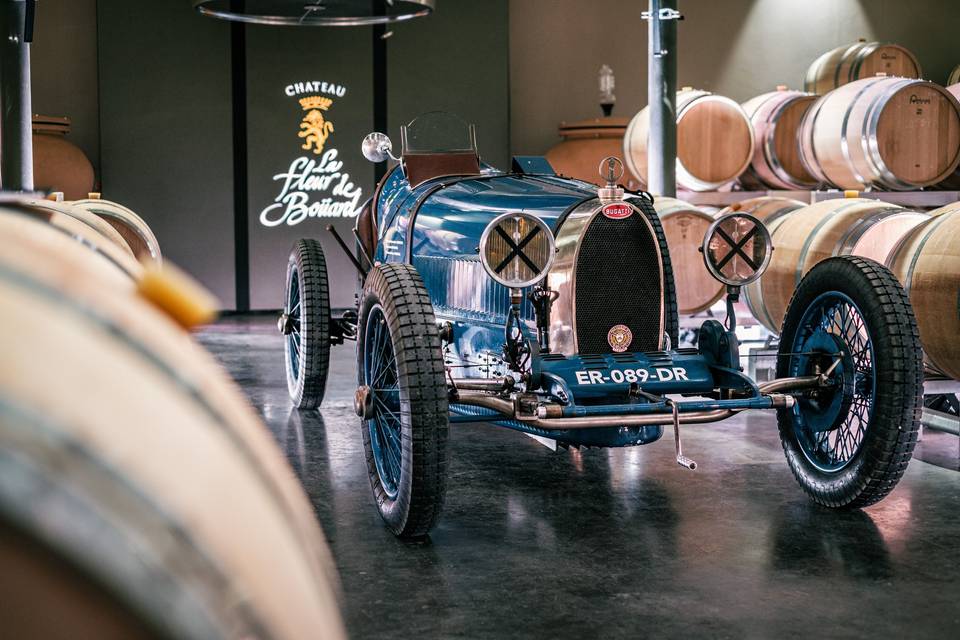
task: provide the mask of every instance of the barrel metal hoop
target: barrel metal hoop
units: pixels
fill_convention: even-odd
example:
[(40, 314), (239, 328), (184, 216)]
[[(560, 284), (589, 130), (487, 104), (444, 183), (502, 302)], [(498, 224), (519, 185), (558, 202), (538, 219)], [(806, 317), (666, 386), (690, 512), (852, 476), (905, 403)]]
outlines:
[(802, 279), (803, 273), (803, 266), (813, 242), (821, 228), (830, 221), (832, 217), (858, 203), (858, 201), (853, 201), (843, 205), (832, 211), (830, 215), (825, 215), (811, 231), (805, 240), (798, 259), (795, 275), (795, 287), (799, 285)]
[(885, 164), (880, 153), (879, 144), (876, 134), (879, 119), (885, 106), (894, 95), (901, 90), (911, 85), (914, 80), (910, 79), (905, 79), (892, 85), (871, 104), (863, 121), (863, 128), (861, 134), (861, 144), (866, 159), (878, 176), (881, 183), (892, 188), (909, 189), (916, 186), (901, 179), (892, 173)]
[(776, 128), (780, 117), (785, 109), (797, 100), (799, 96), (792, 96), (776, 107), (767, 118), (769, 128), (762, 142), (763, 154), (774, 175), (784, 184), (792, 188), (812, 188), (816, 184), (804, 183), (787, 173), (775, 152), (774, 143)]
[(849, 150), (849, 144), (847, 138), (847, 131), (852, 108), (867, 89), (871, 88), (875, 83), (867, 83), (860, 89), (849, 103), (849, 107), (844, 112), (841, 128), (840, 143), (842, 155), (846, 162), (847, 167), (857, 181), (865, 187), (871, 184), (873, 180), (868, 180), (863, 177), (856, 166), (853, 162)]
[(937, 227), (950, 217), (950, 215), (940, 215), (930, 226), (930, 228), (926, 230), (915, 251), (913, 252), (903, 285), (906, 292), (909, 296), (912, 286), (912, 282), (915, 269), (921, 253), (925, 245), (930, 238)]
[(832, 252), (832, 256), (847, 255), (854, 248), (856, 244), (871, 227), (874, 224), (890, 216), (909, 211), (899, 206), (892, 206), (887, 208), (872, 211), (862, 216), (852, 223), (838, 240)]
[(815, 136), (817, 120), (827, 97), (826, 95), (817, 100), (812, 108), (813, 114), (806, 114), (811, 117), (808, 137), (810, 153), (812, 156), (812, 163), (807, 162), (806, 154), (803, 151), (803, 146), (801, 143), (801, 161), (809, 172), (821, 182), (828, 184), (832, 182), (822, 168), (819, 159), (816, 148), (816, 140)]

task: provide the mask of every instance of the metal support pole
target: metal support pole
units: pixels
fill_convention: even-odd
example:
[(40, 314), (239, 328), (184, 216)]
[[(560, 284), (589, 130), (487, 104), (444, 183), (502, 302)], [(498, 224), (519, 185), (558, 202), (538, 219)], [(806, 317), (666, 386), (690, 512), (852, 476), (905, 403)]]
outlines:
[(5, 191), (30, 191), (34, 190), (33, 171), (30, 64), (29, 42), (32, 38), (32, 22), (33, 0), (0, 0), (0, 183)]
[(649, 0), (649, 13), (644, 16), (649, 21), (648, 98), (650, 117), (648, 148), (648, 188), (652, 194), (674, 197), (676, 193), (676, 163), (677, 141), (676, 137), (677, 21), (680, 17), (677, 11), (677, 0)]

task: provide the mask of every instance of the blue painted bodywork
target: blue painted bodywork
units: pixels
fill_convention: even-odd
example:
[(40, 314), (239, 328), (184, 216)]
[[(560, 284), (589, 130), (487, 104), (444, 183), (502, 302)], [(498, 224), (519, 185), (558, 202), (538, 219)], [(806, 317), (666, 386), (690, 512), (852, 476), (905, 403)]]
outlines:
[[(424, 279), (439, 322), (451, 324), (453, 340), (445, 347), (444, 359), (455, 378), (493, 378), (511, 373), (503, 356), (505, 328), (511, 310), (508, 290), (491, 279), (483, 269), (478, 256), (479, 238), (492, 219), (505, 212), (524, 212), (538, 215), (555, 233), (568, 211), (596, 197), (596, 186), (554, 175), (545, 160), (526, 157), (514, 161), (514, 173), (503, 173), (484, 165), (482, 176), (437, 178), (411, 188), (398, 165), (384, 179), (373, 206), (379, 237), (373, 260), (381, 262), (410, 262)], [(549, 353), (531, 362), (534, 375), (527, 388), (566, 405), (570, 416), (607, 412), (611, 406), (624, 413), (664, 410), (663, 405), (628, 395), (633, 381), (649, 394), (707, 394), (718, 388), (720, 379), (729, 387), (751, 392), (749, 400), (758, 406), (764, 403), (754, 383), (740, 373), (733, 362), (720, 362), (691, 350), (666, 353), (581, 354), (569, 357)], [(494, 420), (497, 424), (573, 444), (600, 446), (627, 446), (651, 442), (662, 436), (662, 426), (547, 431), (511, 420)], [(497, 414), (474, 406), (452, 405), (456, 421), (494, 419)], [(525, 298), (519, 311), (526, 332), (533, 332), (533, 311)]]

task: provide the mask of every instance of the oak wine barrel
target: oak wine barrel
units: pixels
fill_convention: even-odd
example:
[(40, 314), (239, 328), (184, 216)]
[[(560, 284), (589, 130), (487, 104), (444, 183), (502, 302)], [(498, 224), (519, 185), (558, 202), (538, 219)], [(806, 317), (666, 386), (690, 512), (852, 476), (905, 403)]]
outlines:
[(756, 96), (742, 105), (752, 124), (754, 135), (754, 150), (750, 166), (739, 178), (740, 183), (750, 189), (796, 189), (803, 190), (815, 188), (818, 182), (807, 170), (800, 158), (798, 133), (803, 116), (817, 99), (813, 94), (789, 90), (781, 84), (775, 91)]
[(162, 256), (158, 240), (149, 226), (143, 219), (131, 210), (117, 203), (97, 197), (92, 197), (98, 194), (90, 194), (91, 198), (73, 201), (71, 205), (87, 211), (103, 219), (117, 231), (138, 259), (142, 262), (162, 263)]
[(92, 164), (82, 150), (64, 137), (70, 133), (71, 122), (69, 118), (38, 115), (34, 115), (32, 123), (33, 163), (35, 188), (40, 191), (62, 192), (68, 200), (82, 198), (93, 189), (95, 177)]
[(946, 86), (951, 86), (960, 83), (960, 65), (957, 65), (949, 74), (947, 79)]
[(923, 80), (878, 76), (849, 83), (821, 97), (804, 115), (799, 136), (802, 163), (817, 180), (840, 188), (861, 190), (869, 185), (896, 190), (911, 190), (936, 184), (949, 176), (960, 163), (960, 102), (943, 87)]
[(879, 73), (907, 78), (920, 78), (922, 74), (920, 65), (915, 56), (901, 45), (860, 40), (852, 45), (843, 45), (824, 53), (811, 64), (806, 73), (804, 85), (805, 91), (820, 95), (856, 80), (872, 77)]
[[(28, 199), (14, 203), (5, 203), (1, 222), (5, 228), (21, 228), (25, 221), (41, 221), (49, 225), (71, 244), (76, 244), (93, 253), (113, 272), (115, 277), (110, 279), (112, 288), (119, 282), (125, 282), (131, 285), (143, 277), (144, 270), (142, 265), (134, 258), (129, 248), (118, 233), (108, 224), (94, 215), (66, 204), (44, 200), (33, 200)], [(21, 241), (25, 243), (34, 243), (36, 238), (27, 233)], [(40, 237), (48, 238), (49, 234)]]
[[(0, 367), (0, 478), (0, 558), (19, 558), (0, 580), (4, 605), (18, 611), (10, 637), (341, 638), (345, 636), (338, 610), (332, 562), (308, 500), (268, 432), (231, 381), (210, 356), (166, 316), (128, 289), (105, 287), (102, 278), (110, 276), (99, 256), (39, 218), (0, 212), (0, 332), (15, 337), (5, 345), (5, 367)], [(57, 615), (50, 615), (49, 602), (56, 601)]]
[(889, 259), (887, 264), (904, 286), (910, 298), (915, 313), (927, 363), (941, 372), (955, 379), (960, 379), (960, 239), (960, 202), (931, 212), (931, 218), (905, 235)]
[[(621, 157), (623, 149), (622, 141), (629, 119), (620, 117), (602, 117), (573, 122), (562, 122), (558, 128), (559, 134), (564, 140), (546, 152), (545, 157), (558, 174), (599, 185), (601, 181), (598, 168), (602, 160), (609, 156)], [(639, 188), (639, 182), (628, 180), (625, 185), (629, 190)]]
[[(734, 181), (749, 165), (753, 152), (754, 143), (752, 125), (742, 107), (731, 99), (704, 91), (685, 88), (677, 92), (677, 152), (676, 175), (678, 186), (691, 191), (707, 191), (717, 189)], [(624, 162), (632, 175), (643, 185), (647, 185), (647, 147), (649, 135), (649, 107), (645, 107), (630, 121), (623, 139)]]
[(704, 264), (702, 255), (699, 251), (707, 230), (714, 220), (712, 215), (689, 203), (672, 198), (655, 196), (654, 205), (664, 229), (673, 268), (677, 294), (678, 310), (679, 314), (694, 314), (708, 309), (723, 296), (724, 288), (707, 270)]
[(758, 321), (773, 332), (778, 333), (792, 294), (804, 275), (819, 262), (833, 256), (842, 255), (860, 255), (884, 264), (902, 236), (908, 231), (929, 218), (928, 214), (909, 210), (892, 204), (870, 199), (847, 198), (827, 200), (791, 211), (770, 224), (774, 250), (768, 269), (760, 279), (759, 290), (753, 289), (750, 294), (751, 304)]
[[(938, 188), (950, 190), (960, 190), (960, 166), (959, 164), (956, 170), (941, 183), (937, 185)], [(946, 90), (955, 98), (960, 102), (960, 77), (955, 82), (946, 87)], [(955, 71), (960, 70), (960, 65)]]

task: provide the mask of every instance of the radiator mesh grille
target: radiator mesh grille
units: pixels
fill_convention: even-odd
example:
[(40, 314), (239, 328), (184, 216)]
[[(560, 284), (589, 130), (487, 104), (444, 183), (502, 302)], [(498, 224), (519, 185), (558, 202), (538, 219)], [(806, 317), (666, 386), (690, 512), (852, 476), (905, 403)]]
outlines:
[(624, 324), (634, 335), (628, 351), (653, 351), (658, 350), (661, 336), (662, 292), (662, 275), (656, 240), (642, 215), (636, 213), (623, 220), (609, 219), (601, 214), (595, 217), (582, 238), (576, 265), (576, 328), (579, 354), (611, 353), (612, 349), (608, 341), (608, 333), (615, 325)]

